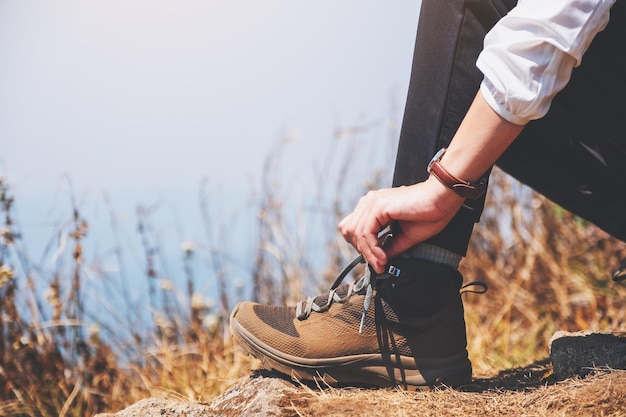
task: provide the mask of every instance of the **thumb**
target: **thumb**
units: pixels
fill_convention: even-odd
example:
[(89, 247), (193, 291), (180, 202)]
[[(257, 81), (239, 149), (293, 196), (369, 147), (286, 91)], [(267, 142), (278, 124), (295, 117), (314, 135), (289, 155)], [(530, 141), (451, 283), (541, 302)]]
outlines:
[(413, 246), (417, 243), (408, 238), (405, 234), (399, 233), (387, 242), (384, 247), (384, 250), (389, 260), (401, 254)]

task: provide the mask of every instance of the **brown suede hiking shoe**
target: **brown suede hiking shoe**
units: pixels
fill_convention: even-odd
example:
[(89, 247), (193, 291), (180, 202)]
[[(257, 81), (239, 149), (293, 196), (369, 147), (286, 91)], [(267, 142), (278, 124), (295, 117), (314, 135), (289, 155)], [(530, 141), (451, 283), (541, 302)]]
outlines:
[(269, 306), (248, 302), (237, 304), (231, 315), (230, 330), (246, 352), (260, 359), (265, 369), (278, 371), (298, 380), (321, 380), (331, 385), (359, 384), (384, 387), (396, 385), (406, 389), (428, 388), (440, 385), (458, 386), (470, 383), (472, 370), (467, 351), (463, 308), (459, 292), (462, 281), (460, 273), (452, 268), (420, 260), (397, 259), (385, 274), (378, 275), (370, 269), (353, 285), (338, 284), (355, 264), (363, 260), (359, 257), (341, 273), (329, 294), (308, 299), (293, 307)]

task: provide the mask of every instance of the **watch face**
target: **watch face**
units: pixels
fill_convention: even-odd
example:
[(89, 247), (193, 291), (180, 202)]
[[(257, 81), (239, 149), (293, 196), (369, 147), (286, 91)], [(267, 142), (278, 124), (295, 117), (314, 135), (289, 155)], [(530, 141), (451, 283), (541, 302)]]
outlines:
[(430, 173), (432, 165), (434, 162), (440, 160), (443, 155), (446, 151), (446, 148), (441, 148), (440, 150), (436, 152), (436, 153), (433, 157), (429, 163), (427, 167), (427, 172)]

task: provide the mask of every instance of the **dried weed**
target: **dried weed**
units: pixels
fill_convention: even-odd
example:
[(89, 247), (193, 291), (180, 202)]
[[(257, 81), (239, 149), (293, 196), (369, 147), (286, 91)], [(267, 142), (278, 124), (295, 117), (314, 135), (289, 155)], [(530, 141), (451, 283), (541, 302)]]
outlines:
[(451, 417), (491, 415), (510, 417), (528, 416), (539, 417), (568, 416), (626, 416), (626, 400), (623, 395), (626, 390), (626, 371), (599, 372), (582, 379), (573, 379), (556, 383), (533, 384), (533, 388), (524, 382), (526, 369), (519, 369), (518, 376), (522, 381), (523, 389), (519, 389), (506, 382), (500, 387), (497, 381), (498, 377), (493, 378), (483, 389), (476, 390), (475, 386), (468, 390), (441, 389), (433, 391), (408, 392), (395, 389), (340, 389), (326, 390), (322, 393), (307, 393), (310, 401), (302, 401), (297, 409), (298, 416), (361, 416), (365, 415), (374, 417), (441, 416)]
[[(128, 337), (106, 338), (107, 323), (94, 322), (85, 312), (86, 264), (90, 256), (85, 245), (89, 228), (72, 196), (72, 213), (58, 232), (58, 245), (53, 245), (56, 268), (48, 272), (28, 257), (13, 215), (13, 198), (7, 183), (0, 179), (0, 213), (4, 216), (0, 235), (0, 415), (83, 416), (119, 409), (151, 394), (208, 403), (259, 364), (241, 354), (226, 333), (229, 301), (224, 288), (225, 277), (220, 261), (224, 253), (212, 249), (219, 237), (207, 225), (208, 245), (220, 291), (220, 307), (214, 308), (196, 297), (192, 268), (185, 268), (188, 305), (181, 303), (158, 267), (160, 255), (149, 208), (138, 212), (139, 231), (144, 251), (145, 275), (149, 289), (148, 306), (133, 306), (123, 287), (128, 275), (122, 270), (116, 278), (101, 272), (103, 282), (114, 278), (122, 284), (116, 293), (102, 295), (102, 306), (116, 321), (113, 326)], [(284, 406), (293, 415), (369, 415), (374, 416), (495, 414), (507, 416), (600, 415), (624, 415), (625, 372), (602, 373), (581, 380), (553, 383), (546, 363), (536, 361), (548, 355), (548, 342), (555, 330), (626, 331), (626, 288), (610, 281), (610, 274), (626, 256), (626, 245), (517, 184), (496, 170), (493, 174), (488, 204), (461, 269), (467, 281), (484, 280), (491, 288), (486, 295), (466, 294), (465, 299), (469, 349), (477, 380), (464, 390), (442, 390), (426, 393), (411, 393), (392, 390), (333, 389), (326, 387), (303, 388), (300, 397), (287, 399)], [(345, 191), (339, 182), (323, 221), (333, 229), (325, 243), (328, 265), (321, 273), (310, 266), (312, 260), (305, 257), (307, 227), (301, 230), (288, 220), (270, 177), (265, 179), (266, 193), (260, 208), (257, 261), (251, 273), (254, 299), (291, 302), (300, 296), (305, 282), (325, 288), (325, 283), (352, 254), (334, 233), (334, 226), (344, 213)], [(128, 302), (124, 315), (105, 304), (107, 295)], [(194, 247), (185, 246), (186, 266), (194, 257)], [(141, 324), (139, 312), (150, 309), (148, 324)], [(210, 212), (204, 211), (204, 222), (210, 222)], [(116, 246), (115, 252), (120, 260), (123, 252)], [(317, 283), (309, 282), (312, 276), (320, 277)]]

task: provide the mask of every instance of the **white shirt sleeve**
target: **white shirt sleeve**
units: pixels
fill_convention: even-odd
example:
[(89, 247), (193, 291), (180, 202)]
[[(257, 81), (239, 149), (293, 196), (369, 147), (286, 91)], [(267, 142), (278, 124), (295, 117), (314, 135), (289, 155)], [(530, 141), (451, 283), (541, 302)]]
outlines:
[(510, 122), (521, 125), (542, 117), (547, 113), (553, 98), (570, 80), (572, 69), (580, 64), (584, 53), (597, 33), (605, 28), (609, 20), (610, 9), (616, 0), (519, 0), (517, 6), (501, 19), (485, 37), (484, 48), (477, 61), (477, 65), (484, 75), (481, 90), (482, 95), (496, 112)]

